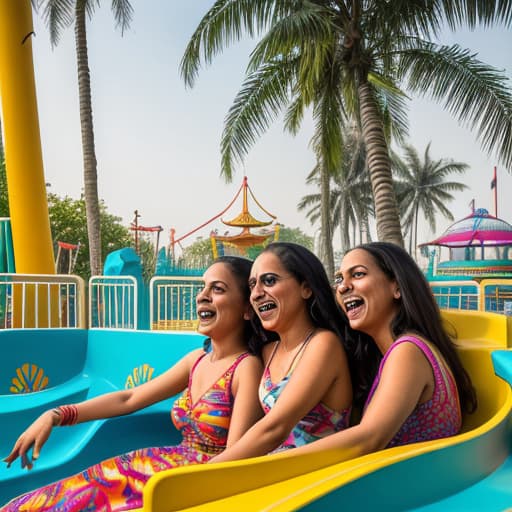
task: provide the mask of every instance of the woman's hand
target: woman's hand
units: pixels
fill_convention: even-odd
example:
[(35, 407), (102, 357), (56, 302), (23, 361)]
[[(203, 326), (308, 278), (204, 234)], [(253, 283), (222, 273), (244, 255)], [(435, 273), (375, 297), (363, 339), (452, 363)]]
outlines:
[[(17, 440), (10, 454), (4, 460), (9, 468), (12, 463), (19, 457), (21, 457), (21, 464), (22, 468), (32, 469), (33, 463), (39, 456), (40, 450), (49, 437), (56, 420), (58, 419), (52, 410), (45, 412), (29, 426), (27, 430), (23, 432)], [(33, 446), (32, 460), (28, 453)]]

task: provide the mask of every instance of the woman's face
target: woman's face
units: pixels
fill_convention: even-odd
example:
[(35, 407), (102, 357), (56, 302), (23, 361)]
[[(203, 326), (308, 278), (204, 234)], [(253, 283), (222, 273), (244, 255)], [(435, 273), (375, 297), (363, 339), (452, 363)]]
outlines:
[(228, 333), (232, 333), (243, 327), (244, 320), (249, 318), (249, 306), (247, 297), (244, 297), (238, 281), (227, 264), (220, 262), (210, 266), (203, 275), (204, 288), (196, 297), (196, 308), (199, 321), (198, 332), (212, 338), (220, 338)]
[(396, 281), (388, 277), (381, 269), (371, 254), (363, 249), (354, 249), (344, 256), (339, 270), (335, 276), (335, 284), (336, 298), (346, 315), (352, 328), (374, 336), (384, 328), (388, 328), (399, 307), (397, 301), (401, 296)]
[(251, 290), (250, 302), (261, 321), (265, 329), (279, 333), (286, 329), (297, 319), (297, 315), (303, 314), (307, 298), (311, 296), (311, 291), (305, 283), (301, 284), (296, 279), (282, 264), (278, 256), (271, 252), (264, 252), (257, 257), (253, 264), (249, 281), (249, 286)]

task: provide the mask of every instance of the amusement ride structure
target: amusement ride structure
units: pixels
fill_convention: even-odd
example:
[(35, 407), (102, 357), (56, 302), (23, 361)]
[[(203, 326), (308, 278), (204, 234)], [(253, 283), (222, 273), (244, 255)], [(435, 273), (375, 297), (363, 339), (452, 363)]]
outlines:
[[(444, 309), (491, 311), (512, 315), (512, 225), (483, 209), (475, 209), (471, 214), (449, 226), (442, 235), (429, 242), (422, 244), (422, 248), (428, 252), (429, 262), (426, 274), (439, 306)], [(442, 257), (447, 249), (449, 253), (447, 259)]]
[[(182, 242), (187, 239), (193, 234), (219, 220), (226, 226), (240, 228), (239, 232), (232, 234), (226, 232), (222, 235), (218, 234), (218, 229), (211, 229), (210, 236), (213, 260), (221, 255), (236, 255), (248, 257), (252, 259), (271, 241), (277, 241), (279, 237), (279, 225), (276, 221), (277, 217), (262, 206), (249, 186), (247, 176), (243, 177), (242, 183), (232, 200), (221, 212), (182, 236), (175, 238), (175, 229), (171, 229), (170, 254), (173, 262), (176, 261), (176, 244), (182, 248)], [(240, 213), (230, 220), (225, 220), (221, 217), (232, 208), (241, 195), (242, 197), (242, 204)], [(249, 196), (260, 210), (270, 218), (264, 221), (256, 219), (249, 209)], [(254, 232), (257, 228), (260, 232)]]
[[(433, 280), (452, 279), (468, 279), (499, 278), (512, 279), (512, 225), (505, 221), (492, 215), (485, 209), (477, 209), (471, 214), (449, 226), (442, 235), (422, 245), (426, 247), (434, 247), (439, 249), (431, 253), (428, 277)], [(445, 260), (440, 260), (442, 247), (449, 249), (449, 258)]]

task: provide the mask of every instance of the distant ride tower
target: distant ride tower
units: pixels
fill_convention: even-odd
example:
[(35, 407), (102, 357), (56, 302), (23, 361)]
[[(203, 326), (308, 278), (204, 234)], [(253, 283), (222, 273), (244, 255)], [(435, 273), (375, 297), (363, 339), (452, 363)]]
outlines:
[[(277, 241), (279, 233), (279, 224), (275, 224), (273, 230), (257, 233), (251, 232), (251, 229), (258, 228), (263, 228), (272, 224), (276, 217), (261, 206), (253, 194), (248, 184), (247, 177), (244, 177), (242, 185), (235, 197), (235, 201), (242, 191), (243, 197), (242, 212), (230, 221), (221, 220), (223, 224), (232, 227), (243, 228), (239, 233), (232, 235), (226, 234), (222, 236), (215, 233), (211, 233), (212, 245), (212, 250), (216, 258), (220, 253), (247, 256), (252, 256), (249, 249), (256, 248), (260, 248), (268, 243), (272, 238)], [(249, 212), (248, 201), (248, 191), (256, 204), (272, 219), (268, 221), (262, 221), (258, 220)]]

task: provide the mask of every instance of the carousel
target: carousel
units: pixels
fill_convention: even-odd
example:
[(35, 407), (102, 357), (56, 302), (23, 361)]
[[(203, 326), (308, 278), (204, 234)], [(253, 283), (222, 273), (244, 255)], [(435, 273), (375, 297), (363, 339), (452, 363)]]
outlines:
[[(429, 266), (427, 274), (428, 280), (461, 279), (479, 280), (487, 278), (503, 278), (512, 279), (512, 225), (505, 221), (492, 215), (485, 209), (476, 209), (472, 214), (454, 223), (439, 237), (420, 246), (427, 248), (429, 255)], [(444, 249), (448, 250), (448, 258)]]
[(426, 275), (438, 304), (442, 309), (475, 310), (502, 313), (508, 316), (512, 316), (512, 225), (496, 216), (491, 215), (486, 209), (477, 209), (468, 216), (454, 223), (439, 237), (421, 246), (428, 254), (429, 263)]

